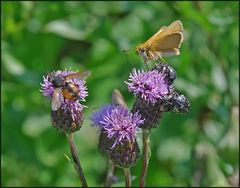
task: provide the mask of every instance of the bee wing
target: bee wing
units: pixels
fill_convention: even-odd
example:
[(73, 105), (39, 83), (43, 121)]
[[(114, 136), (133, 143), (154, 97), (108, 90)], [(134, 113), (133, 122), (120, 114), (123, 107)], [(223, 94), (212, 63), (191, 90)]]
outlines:
[(68, 79), (79, 78), (84, 80), (85, 79), (91, 75), (91, 71), (86, 71), (82, 72), (78, 72), (71, 74), (67, 76), (66, 75), (66, 79)]
[(59, 109), (61, 105), (64, 100), (64, 97), (63, 97), (61, 89), (57, 88), (54, 90), (54, 92), (52, 98), (52, 100), (51, 107), (53, 111), (55, 111)]
[(179, 52), (177, 48), (180, 48), (181, 44), (181, 43), (183, 40), (183, 28), (182, 24), (180, 20), (177, 20), (169, 25), (168, 27), (166, 26), (161, 27), (159, 31), (144, 43), (143, 46), (148, 49), (154, 51), (166, 51), (170, 53), (179, 54)]
[(80, 77), (81, 79), (85, 79), (89, 77), (91, 75), (91, 71), (85, 71), (81, 73), (80, 72)]

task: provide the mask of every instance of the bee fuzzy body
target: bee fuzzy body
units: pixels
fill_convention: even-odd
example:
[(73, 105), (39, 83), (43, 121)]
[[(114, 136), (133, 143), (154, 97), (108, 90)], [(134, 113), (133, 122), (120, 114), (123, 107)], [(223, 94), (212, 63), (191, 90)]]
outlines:
[(79, 92), (79, 88), (73, 83), (69, 81), (66, 81), (66, 82), (62, 90), (62, 91), (64, 98), (71, 100), (75, 100), (79, 97), (80, 93)]
[(67, 77), (71, 76), (71, 78), (76, 78), (74, 77), (78, 75), (76, 74), (71, 74), (65, 77), (57, 75), (58, 76), (50, 74), (49, 76), (54, 88), (54, 92), (52, 96), (52, 110), (54, 111), (58, 110), (61, 106), (65, 98), (72, 101), (77, 100), (80, 95), (80, 91), (77, 85), (69, 78)]

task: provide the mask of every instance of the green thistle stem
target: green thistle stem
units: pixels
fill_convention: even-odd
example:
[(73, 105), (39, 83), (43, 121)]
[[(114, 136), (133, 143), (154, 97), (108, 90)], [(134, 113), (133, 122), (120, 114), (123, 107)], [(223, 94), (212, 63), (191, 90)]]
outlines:
[(106, 180), (104, 186), (105, 187), (111, 187), (111, 186), (113, 182), (114, 175), (115, 167), (111, 162), (112, 161), (108, 160), (108, 170)]
[(145, 183), (145, 179), (147, 174), (148, 165), (150, 157), (149, 148), (149, 144), (150, 140), (149, 139), (150, 131), (146, 129), (142, 129), (142, 134), (143, 150), (143, 161), (141, 175), (139, 185), (139, 187), (144, 187)]
[(130, 168), (124, 168), (125, 183), (125, 187), (131, 187), (131, 179)]
[(80, 181), (82, 185), (82, 187), (88, 187), (83, 171), (81, 166), (80, 161), (78, 157), (74, 141), (73, 133), (69, 133), (71, 134), (67, 135), (68, 141), (70, 146), (70, 150), (72, 155), (74, 167), (79, 177)]

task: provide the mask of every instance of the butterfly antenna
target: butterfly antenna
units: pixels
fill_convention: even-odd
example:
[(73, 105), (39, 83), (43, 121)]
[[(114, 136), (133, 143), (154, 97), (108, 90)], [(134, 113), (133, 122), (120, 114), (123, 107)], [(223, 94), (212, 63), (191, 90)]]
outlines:
[(123, 53), (125, 53), (129, 54), (134, 51), (135, 51), (134, 47), (133, 49), (127, 50), (122, 50)]
[[(128, 51), (124, 50), (121, 52), (124, 52), (125, 62), (127, 62), (127, 64), (129, 64), (128, 57), (129, 54)], [(125, 52), (126, 52), (126, 53), (125, 54)]]
[(122, 50), (123, 53), (127, 55), (125, 56), (126, 58), (126, 62), (129, 63), (128, 59), (128, 55), (131, 55), (129, 54), (135, 50), (136, 49), (132, 49), (128, 50)]

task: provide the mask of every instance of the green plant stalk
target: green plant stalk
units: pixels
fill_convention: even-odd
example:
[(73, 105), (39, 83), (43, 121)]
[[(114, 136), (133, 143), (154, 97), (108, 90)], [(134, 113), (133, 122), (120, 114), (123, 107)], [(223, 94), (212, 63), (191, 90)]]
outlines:
[(111, 162), (112, 161), (108, 160), (108, 169), (107, 176), (105, 182), (104, 187), (111, 187), (111, 186), (113, 182), (114, 175), (115, 167)]
[(68, 140), (70, 147), (71, 155), (72, 155), (74, 167), (80, 179), (80, 181), (82, 185), (82, 187), (88, 187), (83, 171), (81, 166), (80, 161), (78, 157), (74, 141), (73, 133), (69, 133), (71, 134), (67, 135)]
[(124, 168), (125, 183), (125, 187), (131, 187), (131, 177), (130, 168)]
[(150, 143), (149, 139), (150, 131), (146, 129), (142, 129), (142, 134), (143, 150), (143, 160), (141, 174), (139, 183), (139, 187), (144, 187), (145, 183), (145, 179), (147, 174), (148, 165), (150, 157), (149, 152), (150, 151), (149, 146), (149, 141)]

